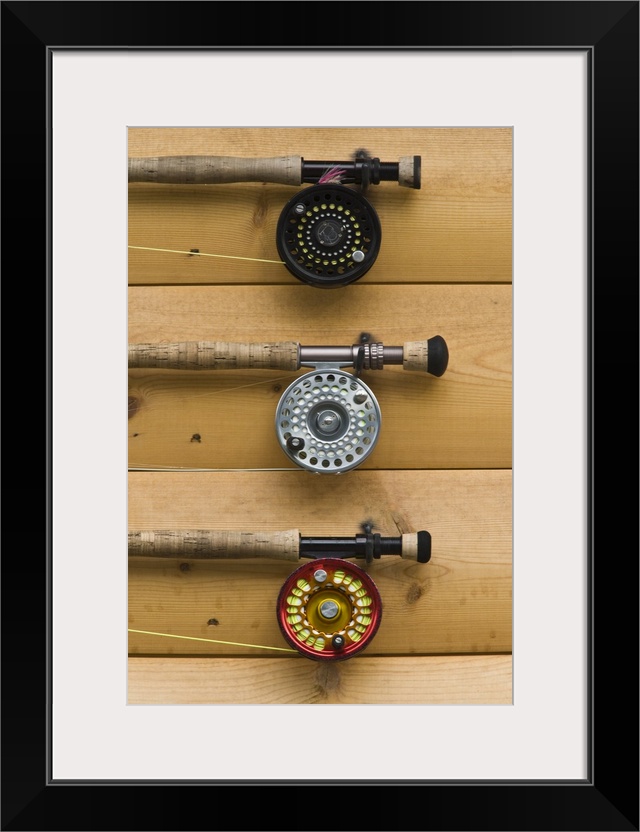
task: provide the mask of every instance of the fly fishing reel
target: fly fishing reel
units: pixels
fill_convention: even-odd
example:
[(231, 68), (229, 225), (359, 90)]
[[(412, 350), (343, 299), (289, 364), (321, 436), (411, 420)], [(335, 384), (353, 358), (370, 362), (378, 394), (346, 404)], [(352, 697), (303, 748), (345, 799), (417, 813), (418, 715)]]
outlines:
[[(346, 349), (333, 347), (303, 348), (308, 356), (316, 358), (315, 369), (296, 379), (282, 394), (276, 411), (275, 426), (277, 438), (281, 447), (290, 460), (306, 470), (316, 473), (344, 473), (360, 465), (371, 453), (379, 439), (382, 417), (378, 402), (373, 392), (359, 377), (361, 369), (382, 370), (386, 359), (388, 363), (402, 363), (406, 369), (413, 365), (409, 355), (411, 348), (407, 343), (404, 348), (384, 347), (383, 343), (363, 343)], [(436, 376), (442, 375), (448, 363), (448, 351), (443, 338), (437, 336), (421, 343), (427, 354), (418, 360), (424, 370)], [(344, 372), (346, 366), (354, 367), (355, 373)]]
[(350, 658), (367, 646), (378, 630), (382, 616), (382, 601), (377, 587), (367, 572), (355, 564), (343, 562), (336, 558), (324, 558), (302, 565), (290, 575), (280, 591), (276, 605), (278, 623), (285, 640), (298, 651), (309, 658), (333, 661)]
[(269, 182), (288, 185), (310, 184), (290, 199), (282, 211), (277, 225), (276, 244), (279, 255), (286, 268), (299, 280), (311, 286), (327, 288), (345, 286), (361, 278), (373, 265), (378, 255), (381, 241), (381, 224), (374, 207), (364, 196), (369, 187), (394, 180), (403, 188), (421, 189), (421, 157), (417, 155), (400, 157), (397, 162), (384, 162), (359, 148), (349, 160), (336, 162), (307, 160), (300, 156), (285, 156), (253, 159), (247, 158), (204, 156), (179, 156), (128, 158), (128, 182), (133, 183), (151, 183), (193, 185), (206, 185), (239, 182)]
[(276, 241), (278, 252), (288, 270), (301, 281), (312, 286), (329, 288), (348, 285), (363, 276), (373, 265), (379, 252), (381, 240), (381, 225), (375, 209), (362, 194), (353, 189), (337, 184), (327, 183), (309, 187), (295, 195), (284, 207), (277, 226)]
[(374, 394), (361, 379), (341, 371), (338, 366), (315, 370), (300, 377), (286, 389), (280, 400), (276, 414), (276, 434), (282, 448), (291, 460), (306, 470), (318, 473), (340, 473), (353, 469), (366, 459), (378, 441), (381, 423), (381, 412)]
[(279, 532), (241, 532), (200, 529), (189, 531), (172, 529), (129, 531), (129, 557), (209, 559), (264, 558), (288, 561), (310, 560), (291, 573), (279, 591), (276, 606), (276, 617), (281, 633), (290, 646), (307, 658), (324, 661), (337, 661), (351, 658), (368, 646), (378, 630), (382, 616), (382, 600), (375, 583), (367, 571), (348, 559), (364, 559), (368, 565), (384, 556), (398, 555), (407, 560), (423, 564), (430, 562), (432, 542), (430, 533), (424, 530), (392, 537), (372, 533), (370, 523), (365, 523), (362, 532), (353, 537), (303, 537), (297, 529)]

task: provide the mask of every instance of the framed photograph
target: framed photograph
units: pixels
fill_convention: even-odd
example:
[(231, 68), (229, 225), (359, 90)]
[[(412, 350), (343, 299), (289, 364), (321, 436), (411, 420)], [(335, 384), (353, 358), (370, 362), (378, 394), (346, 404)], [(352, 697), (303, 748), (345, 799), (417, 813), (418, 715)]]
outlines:
[[(5, 260), (35, 256), (47, 284), (40, 305), (45, 323), (46, 506), (42, 552), (3, 558), (5, 617), (3, 830), (51, 829), (300, 828), (619, 830), (638, 830), (637, 701), (637, 552), (629, 525), (637, 513), (622, 485), (608, 506), (629, 454), (597, 453), (594, 430), (613, 415), (615, 436), (637, 430), (636, 349), (638, 268), (638, 3), (397, 3), (341, 4), (330, 36), (307, 30), (310, 8), (299, 4), (2, 3), (2, 42), (12, 81), (5, 89), (4, 187), (29, 196), (29, 211), (5, 210)], [(126, 157), (172, 155), (188, 128), (198, 131), (198, 152), (206, 154), (206, 131), (233, 130), (227, 156), (251, 157), (271, 131), (356, 130), (388, 132), (387, 150), (419, 140), (424, 188), (429, 174), (444, 187), (427, 224), (416, 215), (411, 191), (384, 181), (374, 201), (389, 242), (363, 279), (331, 290), (306, 284), (280, 262), (264, 284), (246, 261), (229, 266), (213, 288), (223, 339), (282, 336), (301, 343), (308, 333), (326, 347), (329, 335), (350, 334), (341, 298), (359, 301), (378, 331), (393, 317), (392, 336), (416, 339), (422, 322), (455, 321), (455, 307), (439, 298), (439, 282), (458, 282), (458, 296), (494, 334), (485, 352), (474, 347), (474, 329), (455, 328), (451, 343), (476, 371), (463, 383), (461, 363), (447, 367), (469, 400), (476, 447), (499, 449), (504, 458), (471, 459), (453, 421), (441, 443), (417, 429), (406, 435), (394, 396), (402, 368), (386, 367), (378, 395), (400, 455), (414, 443), (415, 456), (400, 465), (412, 477), (393, 480), (392, 449), (380, 441), (361, 469), (371, 487), (354, 498), (358, 524), (385, 502), (398, 536), (433, 524), (448, 550), (424, 567), (450, 568), (463, 603), (438, 632), (463, 635), (483, 604), (494, 618), (495, 650), (466, 636), (448, 653), (428, 631), (409, 637), (405, 654), (393, 628), (378, 631), (366, 652), (340, 665), (252, 653), (251, 633), (277, 635), (275, 623), (256, 613), (291, 571), (262, 566), (260, 587), (245, 586), (232, 566), (224, 573), (246, 613), (195, 583), (182, 555), (170, 567), (141, 565), (132, 587), (124, 534), (128, 525), (147, 530), (169, 515), (182, 530), (210, 516), (200, 486), (202, 472), (217, 489), (217, 530), (254, 516), (250, 468), (301, 477), (292, 455), (275, 462), (261, 419), (292, 379), (261, 381), (250, 366), (252, 428), (228, 462), (206, 443), (224, 416), (182, 406), (194, 393), (145, 379), (126, 390), (133, 415), (123, 427), (125, 341), (206, 340), (210, 281), (206, 253), (277, 261), (269, 245), (285, 189), (262, 187), (264, 194), (213, 205), (183, 199), (175, 221), (130, 207)], [(416, 577), (418, 566), (386, 567), (385, 616), (427, 626), (431, 609), (420, 595), (431, 579)], [(470, 169), (457, 203), (444, 174), (462, 131), (478, 130), (495, 165), (494, 190)], [(341, 523), (347, 523), (348, 474), (332, 496), (321, 473), (313, 487), (318, 513), (308, 512), (310, 535), (334, 534), (328, 516), (334, 495)], [(512, 606), (453, 543), (464, 516), (488, 565), (513, 587)], [(275, 502), (258, 511), (262, 533), (293, 525), (298, 487), (289, 485), (290, 505), (274, 479)], [(435, 484), (475, 469), (494, 472), (446, 514), (448, 489)], [(269, 330), (264, 317), (284, 289), (298, 306), (305, 331), (296, 338), (294, 313)], [(503, 529), (496, 513), (475, 517), (504, 472), (509, 509)], [(510, 407), (491, 396), (495, 420), (478, 418), (483, 399), (504, 368)], [(513, 383), (496, 326), (506, 302), (511, 306)], [(486, 237), (512, 239), (512, 260), (485, 258)], [(194, 290), (191, 310), (173, 302), (188, 268)], [(435, 507), (422, 515), (413, 470), (419, 471)], [(204, 10), (226, 17), (209, 42), (201, 21)], [(512, 152), (506, 214), (503, 157), (506, 136)], [(427, 305), (407, 305), (412, 282), (429, 293)], [(438, 417), (450, 406), (436, 385), (428, 387)], [(405, 292), (397, 303), (373, 296), (395, 283)], [(321, 796), (333, 818), (305, 808), (305, 801)], [(147, 402), (161, 403), (167, 442)], [(240, 636), (224, 638), (225, 615), (239, 623)], [(281, 700), (283, 672), (298, 696)], [(482, 292), (467, 277), (475, 264), (482, 273)], [(196, 635), (169, 648), (166, 635)], [(422, 463), (445, 444), (450, 455)], [(15, 600), (31, 599), (29, 620)], [(391, 280), (394, 256), (405, 272)], [(359, 813), (344, 808), (349, 789)], [(317, 308), (315, 331), (305, 312)], [(282, 30), (283, 16), (300, 24)], [(28, 366), (42, 367), (42, 350)]]

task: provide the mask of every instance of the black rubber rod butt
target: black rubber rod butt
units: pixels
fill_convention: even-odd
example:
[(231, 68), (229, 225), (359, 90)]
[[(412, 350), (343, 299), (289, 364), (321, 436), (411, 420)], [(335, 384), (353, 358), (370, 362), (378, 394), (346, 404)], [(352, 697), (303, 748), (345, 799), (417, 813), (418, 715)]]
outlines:
[(440, 336), (434, 336), (428, 340), (428, 361), (427, 372), (432, 375), (439, 377), (444, 374), (448, 366), (449, 355), (447, 345), (444, 339)]

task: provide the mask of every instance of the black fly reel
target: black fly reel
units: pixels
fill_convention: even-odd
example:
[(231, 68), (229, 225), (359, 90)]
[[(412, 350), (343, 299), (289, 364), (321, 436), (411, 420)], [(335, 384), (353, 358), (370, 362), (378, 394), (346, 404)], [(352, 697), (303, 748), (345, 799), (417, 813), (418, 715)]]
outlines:
[(381, 240), (381, 225), (376, 211), (364, 196), (354, 189), (337, 184), (327, 183), (308, 187), (295, 195), (285, 206), (278, 221), (276, 242), (279, 254), (288, 270), (297, 278), (308, 285), (327, 288), (345, 286), (359, 280), (373, 265), (379, 252)]

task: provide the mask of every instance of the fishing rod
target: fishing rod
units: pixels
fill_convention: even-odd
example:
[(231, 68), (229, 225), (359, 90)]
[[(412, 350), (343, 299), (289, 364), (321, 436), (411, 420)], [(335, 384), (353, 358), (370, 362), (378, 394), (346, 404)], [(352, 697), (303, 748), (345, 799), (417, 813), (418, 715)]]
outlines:
[(343, 183), (356, 184), (365, 189), (370, 185), (377, 185), (383, 181), (395, 181), (401, 186), (416, 189), (421, 188), (421, 156), (403, 156), (396, 162), (381, 162), (379, 158), (369, 156), (366, 151), (358, 150), (353, 159), (345, 161), (309, 161), (300, 156), (292, 155), (264, 158), (250, 158), (225, 156), (191, 155), (136, 157), (128, 157), (128, 182), (133, 183), (146, 183), (202, 185), (248, 182), (261, 182), (297, 186), (307, 183), (320, 183), (330, 170), (339, 172)]
[(128, 157), (128, 183), (146, 183), (204, 185), (244, 182), (263, 182), (290, 185), (308, 184), (287, 202), (280, 215), (276, 231), (276, 246), (281, 260), (290, 273), (306, 284), (323, 288), (346, 286), (361, 278), (374, 264), (381, 246), (381, 224), (375, 208), (364, 195), (370, 185), (377, 185), (383, 181), (394, 181), (403, 187), (421, 189), (421, 156), (402, 156), (398, 162), (383, 162), (359, 149), (350, 162), (308, 161), (298, 155), (266, 158), (243, 158), (219, 156)]
[(372, 533), (368, 527), (360, 534), (350, 537), (303, 537), (298, 529), (273, 532), (219, 531), (209, 529), (187, 530), (149, 530), (128, 531), (128, 557), (146, 557), (206, 559), (236, 559), (261, 557), (296, 562), (302, 559), (315, 559), (328, 557), (364, 559), (368, 565), (383, 556), (394, 555), (426, 564), (431, 558), (431, 536), (429, 532), (423, 531), (388, 537)]
[(276, 604), (276, 616), (282, 635), (289, 644), (302, 655), (316, 660), (335, 661), (350, 658), (365, 648), (377, 632), (382, 616), (382, 603), (379, 590), (369, 574), (355, 563), (344, 563), (349, 559), (364, 559), (368, 565), (384, 556), (395, 555), (421, 564), (428, 563), (431, 557), (431, 534), (425, 530), (392, 537), (372, 533), (370, 525), (366, 524), (362, 533), (351, 537), (303, 537), (298, 529), (276, 532), (221, 531), (208, 529), (186, 530), (128, 531), (128, 558), (176, 558), (201, 560), (263, 558), (290, 561), (309, 560), (290, 574), (279, 592)]
[(403, 369), (439, 377), (447, 370), (449, 356), (446, 341), (439, 335), (426, 340), (406, 342), (403, 346), (386, 346), (381, 342), (370, 342), (364, 333), (360, 344), (345, 346), (305, 346), (293, 341), (271, 343), (191, 342), (129, 344), (129, 369), (213, 370), (228, 369), (270, 369), (295, 371), (306, 365), (315, 369), (296, 378), (284, 391), (276, 408), (275, 429), (278, 442), (289, 459), (304, 469), (316, 473), (343, 473), (360, 465), (369, 455), (378, 441), (381, 425), (381, 411), (374, 393), (360, 378), (362, 370), (382, 370), (385, 365), (402, 365)]

